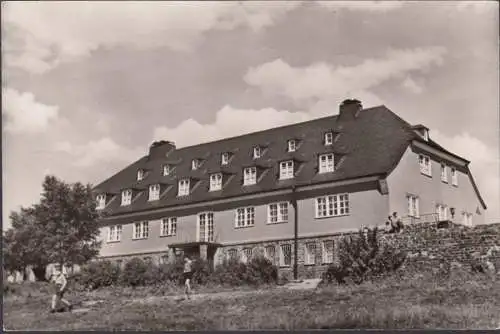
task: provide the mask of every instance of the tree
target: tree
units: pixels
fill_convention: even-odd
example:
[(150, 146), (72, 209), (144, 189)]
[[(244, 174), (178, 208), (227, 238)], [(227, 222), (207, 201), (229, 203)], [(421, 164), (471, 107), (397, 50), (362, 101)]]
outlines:
[(64, 265), (84, 264), (97, 255), (100, 247), (100, 242), (96, 240), (99, 234), (98, 216), (96, 212), (91, 186), (79, 183), (69, 184), (52, 176), (46, 176), (43, 185), (40, 203), (36, 204), (29, 208), (11, 214), (12, 229), (6, 232), (4, 237), (6, 243), (4, 257), (5, 268), (16, 268), (32, 266), (38, 280), (45, 275), (45, 269), (48, 264), (53, 263)]

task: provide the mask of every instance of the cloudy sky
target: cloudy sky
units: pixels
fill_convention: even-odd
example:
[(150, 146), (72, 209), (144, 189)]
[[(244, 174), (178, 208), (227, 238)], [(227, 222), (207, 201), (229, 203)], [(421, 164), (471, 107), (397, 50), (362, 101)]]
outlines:
[(179, 147), (336, 113), (340, 101), (350, 96), (360, 99), (365, 107), (383, 104), (411, 123), (422, 123), (430, 127), (430, 136), (450, 150), (471, 160), (471, 169), (489, 207), (488, 219), (499, 221), (499, 158), (498, 5), (497, 1), (477, 2), (430, 1), (414, 3), (362, 1), (288, 2), (247, 3), (101, 2), (2, 2), (2, 26), (3, 216), (5, 229), (9, 211), (38, 200), (44, 175), (50, 173), (69, 181), (98, 183), (146, 153), (151, 142), (156, 139), (173, 140)]

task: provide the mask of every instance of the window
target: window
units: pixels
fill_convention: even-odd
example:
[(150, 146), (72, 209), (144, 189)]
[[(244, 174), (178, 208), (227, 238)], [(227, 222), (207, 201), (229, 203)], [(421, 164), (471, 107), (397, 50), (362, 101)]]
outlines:
[(457, 186), (458, 186), (458, 174), (456, 169), (455, 168), (451, 168), (452, 185)]
[(289, 244), (284, 244), (280, 246), (281, 250), (280, 255), (280, 266), (290, 266), (291, 264), (291, 245)]
[(113, 225), (115, 226), (110, 226), (108, 230), (108, 242), (117, 242), (121, 240), (122, 228), (122, 226), (120, 225)]
[(423, 174), (430, 176), (432, 176), (431, 162), (429, 157), (425, 155), (420, 154), (419, 157), (420, 172)]
[(249, 167), (244, 169), (244, 185), (252, 185), (256, 184), (256, 167)]
[(269, 224), (286, 222), (288, 221), (288, 202), (281, 202), (279, 203), (274, 203), (269, 205), (268, 208), (268, 222)]
[(294, 165), (292, 160), (288, 160), (290, 161), (285, 161), (280, 163), (280, 179), (289, 179), (294, 177)]
[(438, 219), (439, 221), (443, 221), (447, 220), (448, 215), (447, 214), (448, 208), (444, 205), (439, 204), (439, 205), (436, 206), (436, 212), (438, 215)]
[(275, 247), (272, 245), (268, 245), (270, 246), (266, 246), (264, 250), (264, 257), (272, 263), (274, 263), (275, 259)]
[(288, 143), (288, 152), (292, 152), (296, 151), (296, 141), (294, 140), (289, 140)]
[(192, 162), (192, 170), (196, 170), (198, 169), (200, 165), (200, 161), (197, 159), (193, 159)]
[(163, 255), (161, 257), (160, 255), (159, 261), (160, 266), (162, 264), (167, 264), (168, 262), (168, 255)]
[(333, 143), (333, 133), (331, 132), (327, 132), (326, 134), (325, 132), (324, 139), (324, 144), (327, 145), (332, 145)]
[(445, 164), (441, 164), (441, 181), (447, 183), (448, 181), (447, 166)]
[(255, 148), (254, 146), (253, 153), (253, 158), (256, 159), (261, 157), (262, 151), (261, 147), (257, 146)]
[(142, 222), (139, 222), (134, 224), (134, 239), (144, 239), (148, 238), (149, 232), (149, 228), (147, 220)]
[(149, 185), (149, 201), (159, 200), (160, 196), (160, 186), (159, 184)]
[(307, 243), (305, 246), (305, 264), (307, 265), (311, 265), (315, 264), (316, 260), (315, 261), (316, 253), (316, 244), (314, 243)]
[(254, 225), (255, 217), (255, 208), (253, 207), (247, 207), (245, 208), (238, 208), (236, 211), (236, 218), (235, 227), (243, 227), (252, 226)]
[(316, 198), (316, 218), (332, 217), (336, 216), (349, 215), (349, 201), (348, 194), (339, 194), (337, 195), (332, 195), (320, 197)]
[(211, 174), (210, 177), (210, 191), (222, 190), (222, 175), (221, 173), (217, 173), (215, 174)]
[(106, 204), (106, 195), (104, 194), (98, 194), (96, 198), (97, 204), (96, 209), (104, 209)]
[(471, 226), (473, 225), (472, 218), (473, 215), (471, 213), (463, 212), (462, 215), (463, 224), (467, 226)]
[(334, 241), (332, 240), (324, 240), (322, 244), (322, 262), (325, 264), (329, 264), (333, 263), (334, 247)]
[(245, 263), (246, 263), (251, 260), (252, 256), (252, 248), (244, 248), (242, 254), (242, 262)]
[(221, 160), (221, 164), (223, 165), (227, 165), (229, 162), (229, 153), (225, 152), (227, 153), (222, 153)]
[(324, 154), (319, 156), (319, 173), (333, 172), (334, 170), (334, 157), (333, 153), (329, 153), (331, 154)]
[(408, 195), (408, 215), (412, 217), (419, 217), (419, 200), (417, 196), (410, 195), (409, 197)]
[(162, 219), (161, 230), (161, 236), (174, 236), (176, 235), (177, 223), (177, 219), (176, 217), (172, 217), (170, 218), (166, 218)]
[(137, 180), (139, 181), (143, 180), (144, 176), (144, 171), (140, 169), (139, 171), (138, 169), (137, 176)]
[(228, 260), (237, 260), (238, 256), (237, 255), (237, 250), (235, 249), (229, 249), (228, 252)]
[(214, 228), (213, 213), (209, 212), (210, 213), (202, 213), (198, 215), (198, 241), (204, 241), (213, 242), (214, 240)]
[(122, 206), (129, 205), (131, 204), (132, 196), (132, 190), (128, 189), (122, 191), (122, 195), (121, 204)]
[(185, 196), (189, 195), (190, 185), (190, 180), (188, 179), (183, 179), (179, 181), (178, 186), (178, 196)]
[(164, 165), (163, 168), (163, 175), (166, 176), (171, 174), (172, 170), (171, 166), (169, 165)]

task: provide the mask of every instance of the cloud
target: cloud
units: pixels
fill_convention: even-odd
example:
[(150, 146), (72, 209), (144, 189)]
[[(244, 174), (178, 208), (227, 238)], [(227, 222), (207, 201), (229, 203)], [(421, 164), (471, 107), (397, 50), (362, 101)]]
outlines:
[(357, 91), (364, 91), (392, 78), (397, 78), (412, 71), (422, 71), (433, 65), (439, 65), (443, 62), (444, 47), (431, 47), (406, 50), (389, 50), (385, 58), (367, 59), (358, 65), (348, 67), (344, 66), (335, 66), (325, 63), (316, 63), (307, 67), (297, 68), (292, 67), (281, 59), (266, 63), (248, 70), (244, 77), (245, 82), (250, 85), (258, 87), (266, 93), (274, 95), (283, 95), (296, 100), (316, 98), (322, 99), (336, 95), (342, 95)]
[(360, 11), (383, 12), (387, 12), (392, 10), (397, 9), (403, 6), (404, 2), (400, 1), (317, 1), (316, 3), (325, 8), (332, 10), (339, 10), (344, 9), (354, 11)]
[(116, 3), (108, 2), (10, 2), (2, 6), (2, 20), (5, 26), (4, 33), (6, 44), (3, 48), (6, 65), (20, 68), (35, 73), (42, 73), (64, 62), (87, 56), (99, 47), (109, 47), (122, 46), (142, 48), (153, 48), (166, 46), (179, 51), (191, 50), (200, 41), (203, 33), (212, 29), (231, 29), (242, 26), (258, 31), (273, 24), (287, 12), (298, 6), (300, 2), (257, 2), (131, 2)]
[(26, 92), (22, 93), (14, 89), (8, 88), (2, 88), (2, 112), (6, 117), (5, 131), (12, 133), (26, 133), (33, 134), (42, 132), (46, 130), (50, 122), (58, 119), (59, 107), (46, 105), (35, 101), (34, 93)]
[(303, 112), (292, 112), (270, 108), (266, 108), (258, 110), (248, 109), (236, 109), (230, 106), (225, 106), (217, 112), (214, 123), (208, 124), (201, 124), (191, 118), (182, 122), (176, 128), (162, 127), (157, 127), (154, 131), (154, 140), (161, 140), (159, 139), (174, 141), (177, 147), (187, 146), (210, 141), (271, 128), (288, 124), (310, 120), (313, 115)]
[(423, 92), (423, 87), (418, 84), (409, 76), (403, 81), (402, 85), (405, 89), (412, 93), (417, 94), (419, 94)]
[(104, 137), (98, 140), (92, 141), (82, 145), (74, 145), (67, 141), (56, 142), (53, 148), (54, 151), (68, 154), (73, 157), (72, 164), (78, 167), (89, 167), (100, 163), (113, 162), (130, 162), (145, 154), (142, 148), (134, 148), (132, 149), (120, 146), (112, 139), (108, 137)]

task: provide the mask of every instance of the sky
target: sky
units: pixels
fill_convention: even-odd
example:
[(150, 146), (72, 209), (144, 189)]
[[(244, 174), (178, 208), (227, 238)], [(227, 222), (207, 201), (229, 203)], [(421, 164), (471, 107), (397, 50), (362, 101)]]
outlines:
[(38, 202), (44, 175), (52, 174), (68, 182), (99, 183), (147, 153), (150, 143), (160, 139), (173, 141), (180, 147), (338, 113), (338, 104), (346, 98), (357, 98), (367, 107), (383, 104), (410, 123), (427, 125), (430, 137), (449, 150), (471, 161), (470, 168), (488, 207), (487, 222), (500, 222), (499, 105), (498, 2), (465, 1), (383, 2), (376, 1), (210, 2), (14, 2), (2, 1), (2, 104), (3, 228), (9, 227), (8, 212)]

